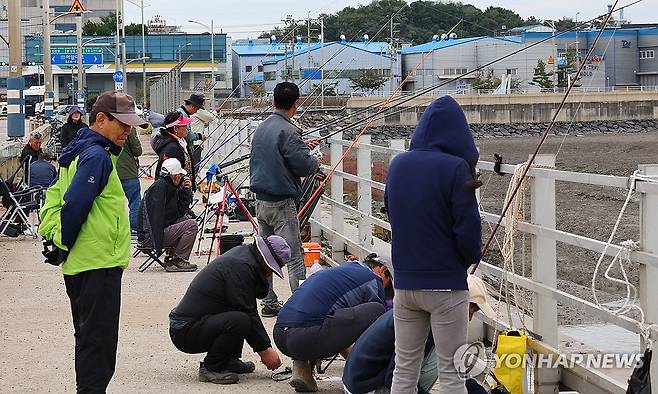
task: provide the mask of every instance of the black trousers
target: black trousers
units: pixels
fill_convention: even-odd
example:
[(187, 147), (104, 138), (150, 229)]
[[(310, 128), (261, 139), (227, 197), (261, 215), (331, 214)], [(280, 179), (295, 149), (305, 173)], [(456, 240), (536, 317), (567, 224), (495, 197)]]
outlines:
[(65, 275), (64, 279), (67, 293), (71, 303), (75, 342), (75, 364), (77, 393), (104, 393), (115, 371), (121, 297), (121, 281), (123, 272), (123, 268), (115, 268), (91, 270), (74, 275)]
[(287, 356), (295, 360), (312, 361), (333, 356), (352, 345), (361, 335), (379, 316), (385, 312), (385, 308), (381, 303), (371, 302), (348, 308), (338, 309), (333, 314), (328, 316), (320, 324), (307, 327), (290, 327), (274, 326), (274, 339), (278, 349)]
[(170, 337), (176, 348), (185, 353), (194, 354), (207, 352), (203, 365), (209, 370), (220, 372), (224, 370), (229, 360), (241, 358), (244, 341), (251, 331), (253, 325), (248, 315), (242, 312), (232, 311), (213, 315), (207, 315), (196, 321), (187, 324), (179, 329), (170, 328)]

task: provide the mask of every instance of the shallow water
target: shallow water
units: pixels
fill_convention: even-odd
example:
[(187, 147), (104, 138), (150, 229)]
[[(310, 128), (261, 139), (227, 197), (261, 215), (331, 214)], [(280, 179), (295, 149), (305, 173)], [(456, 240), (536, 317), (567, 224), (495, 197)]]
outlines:
[(570, 337), (602, 352), (619, 354), (626, 353), (638, 353), (640, 350), (640, 340), (639, 335), (626, 330), (617, 326), (608, 324), (588, 324), (586, 325), (566, 325), (560, 326), (560, 333)]

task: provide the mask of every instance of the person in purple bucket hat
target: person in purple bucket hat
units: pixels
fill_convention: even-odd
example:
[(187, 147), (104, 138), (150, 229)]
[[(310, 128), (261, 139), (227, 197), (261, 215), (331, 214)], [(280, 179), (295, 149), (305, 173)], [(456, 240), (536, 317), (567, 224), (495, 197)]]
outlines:
[(190, 354), (207, 353), (199, 368), (199, 381), (220, 384), (236, 384), (239, 380), (239, 374), (252, 373), (255, 369), (255, 363), (241, 361), (244, 341), (260, 356), (262, 363), (270, 370), (275, 370), (282, 365), (278, 352), (272, 348), (272, 344), (258, 313), (257, 299), (262, 299), (268, 294), (268, 279), (273, 273), (283, 278), (282, 268), (290, 261), (291, 251), (290, 247), (282, 237), (273, 235), (266, 238), (255, 236), (255, 243), (236, 246), (215, 259), (196, 275), (179, 304), (170, 312), (170, 337), (174, 346), (182, 352)]

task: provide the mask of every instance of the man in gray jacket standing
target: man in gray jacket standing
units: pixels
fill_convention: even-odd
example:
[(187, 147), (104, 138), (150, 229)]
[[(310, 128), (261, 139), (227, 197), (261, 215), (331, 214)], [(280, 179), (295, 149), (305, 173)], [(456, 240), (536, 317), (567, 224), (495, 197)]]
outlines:
[[(276, 109), (255, 131), (252, 141), (250, 160), (250, 188), (256, 195), (256, 210), (261, 236), (266, 237), (274, 234), (283, 237), (291, 248), (291, 257), (287, 266), (291, 291), (295, 291), (299, 285), (299, 281), (305, 279), (305, 270), (299, 224), (297, 217), (296, 200), (301, 194), (301, 177), (313, 176), (318, 169), (319, 163), (309, 152), (319, 144), (317, 140), (303, 141), (300, 127), (292, 123), (291, 118), (296, 114), (300, 95), (298, 85), (288, 82), (281, 82), (274, 88), (274, 105)], [(278, 298), (272, 287), (272, 278), (269, 277), (269, 294), (263, 301), (262, 316), (267, 317), (276, 316), (281, 308)]]

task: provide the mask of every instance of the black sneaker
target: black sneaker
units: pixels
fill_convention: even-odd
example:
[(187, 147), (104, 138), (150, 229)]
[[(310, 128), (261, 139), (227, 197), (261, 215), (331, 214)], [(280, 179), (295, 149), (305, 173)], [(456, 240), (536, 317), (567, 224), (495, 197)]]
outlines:
[(276, 302), (278, 303), (265, 305), (262, 309), (261, 313), (262, 317), (276, 317), (282, 307), (282, 303), (280, 302)]
[(255, 368), (255, 364), (252, 362), (245, 362), (239, 359), (231, 359), (228, 363), (225, 368), (227, 371), (239, 374), (243, 374), (250, 373), (254, 372)]
[(199, 371), (199, 382), (208, 382), (216, 384), (234, 384), (238, 383), (239, 379), (238, 375), (236, 373), (228, 371), (217, 372), (208, 370), (201, 361)]

